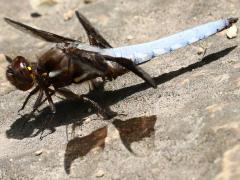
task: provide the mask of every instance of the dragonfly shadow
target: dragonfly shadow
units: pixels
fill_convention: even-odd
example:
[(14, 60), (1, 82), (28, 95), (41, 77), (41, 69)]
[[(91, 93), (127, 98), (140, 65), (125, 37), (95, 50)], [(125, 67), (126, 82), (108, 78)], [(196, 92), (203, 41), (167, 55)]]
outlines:
[[(105, 146), (105, 141), (108, 136), (108, 131), (107, 126), (101, 128), (96, 130), (90, 134), (86, 136), (82, 137), (75, 137), (68, 142), (65, 152), (64, 161), (64, 167), (66, 174), (70, 174), (72, 164), (75, 160), (80, 159), (80, 162), (78, 162), (78, 167), (74, 169), (76, 175), (76, 172), (85, 171), (81, 166), (81, 162), (83, 158), (88, 158), (88, 162), (89, 164), (87, 168), (91, 168), (92, 167), (97, 168), (97, 164), (101, 159), (101, 154)], [(155, 143), (154, 142), (154, 128), (157, 117), (155, 115), (151, 116), (146, 116), (133, 118), (126, 120), (115, 119), (112, 123), (118, 131), (121, 141), (128, 151), (133, 154), (138, 155), (131, 149), (131, 144), (135, 142), (139, 142), (145, 138), (151, 138), (151, 144)], [(95, 171), (92, 168), (91, 171)], [(111, 137), (108, 138), (111, 139)]]
[[(78, 121), (82, 122), (88, 116), (96, 112), (88, 112), (88, 109), (93, 107), (86, 103), (79, 100), (74, 101), (63, 101), (56, 103), (57, 112), (53, 122), (47, 124), (44, 128), (49, 129), (53, 132), (57, 126), (60, 126), (72, 123)], [(24, 138), (37, 136), (41, 131), (44, 120), (46, 120), (49, 113), (49, 107), (43, 109), (40, 113), (31, 119), (26, 116), (17, 119), (10, 127), (6, 132), (8, 138), (22, 139)], [(101, 90), (87, 94), (86, 96), (94, 101), (98, 102), (102, 106), (107, 108), (116, 103), (124, 99), (133, 94), (150, 88), (146, 82), (139, 84), (112, 91), (105, 91)], [(216, 61), (220, 58), (225, 56), (238, 46), (234, 46), (218, 52), (208, 55), (201, 60), (186, 67), (181, 68), (177, 70), (166, 73), (154, 78), (157, 85), (162, 84), (176, 77), (185, 73), (201, 67), (210, 63)], [(23, 130), (22, 128), (23, 122), (25, 125)]]
[(70, 124), (74, 122), (79, 122), (77, 123), (82, 124), (84, 120), (84, 118), (88, 116), (94, 112), (89, 112), (89, 108), (93, 107), (89, 104), (80, 100), (67, 100), (65, 101), (61, 101), (56, 103), (57, 112), (54, 117), (54, 119), (49, 122), (46, 122), (46, 125), (43, 127), (43, 122), (49, 119), (50, 110), (49, 107), (46, 107), (39, 112), (40, 113), (29, 118), (28, 114), (21, 117), (16, 120), (10, 127), (11, 128), (6, 131), (6, 136), (9, 138), (20, 139), (20, 140), (25, 138), (34, 137), (38, 135), (42, 132), (42, 129), (49, 130), (54, 133), (56, 127)]

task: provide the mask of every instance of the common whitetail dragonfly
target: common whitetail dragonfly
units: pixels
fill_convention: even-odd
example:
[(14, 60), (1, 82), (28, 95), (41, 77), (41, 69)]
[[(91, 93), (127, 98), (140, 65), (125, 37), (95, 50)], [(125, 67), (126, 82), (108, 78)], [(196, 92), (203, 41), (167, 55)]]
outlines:
[[(33, 112), (37, 110), (45, 101), (48, 101), (52, 114), (56, 114), (56, 109), (51, 96), (57, 92), (67, 98), (76, 98), (80, 97), (64, 87), (74, 83), (79, 84), (86, 81), (91, 81), (94, 87), (96, 81), (95, 79), (101, 77), (103, 81), (114, 79), (127, 71), (131, 71), (144, 80), (151, 86), (156, 88), (156, 84), (149, 74), (147, 73), (137, 65), (147, 62), (155, 57), (182, 47), (207, 37), (229, 27), (239, 19), (235, 18), (223, 19), (198, 26), (152, 42), (123, 47), (113, 48), (83, 15), (76, 11), (76, 16), (86, 31), (90, 45), (85, 44), (79, 41), (34, 28), (8, 18), (3, 18), (7, 23), (24, 32), (51, 43), (56, 43), (56, 46), (50, 49), (37, 59), (36, 63), (30, 62), (25, 58), (21, 56), (9, 60), (10, 64), (7, 69), (6, 74), (8, 80), (19, 90), (26, 91), (33, 88), (25, 100), (20, 110), (23, 110), (31, 97), (37, 93), (39, 94), (33, 108)], [(107, 117), (109, 114), (96, 103), (84, 96), (81, 96), (82, 99), (89, 102), (95, 107), (102, 116)], [(46, 97), (44, 100), (44, 93)]]

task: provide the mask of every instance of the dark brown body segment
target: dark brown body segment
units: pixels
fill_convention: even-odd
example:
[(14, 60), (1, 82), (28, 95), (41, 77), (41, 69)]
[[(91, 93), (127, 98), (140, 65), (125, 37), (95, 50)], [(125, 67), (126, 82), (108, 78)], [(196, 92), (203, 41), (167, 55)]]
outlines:
[[(69, 51), (65, 51), (61, 49), (57, 48), (52, 48), (40, 57), (38, 63), (37, 71), (42, 74), (47, 73), (49, 77), (50, 84), (57, 88), (67, 86), (73, 83), (80, 83), (97, 77), (101, 77), (105, 78), (109, 74), (110, 68), (104, 60), (100, 58), (94, 58), (82, 57), (80, 58)], [(55, 72), (56, 76), (51, 77)]]

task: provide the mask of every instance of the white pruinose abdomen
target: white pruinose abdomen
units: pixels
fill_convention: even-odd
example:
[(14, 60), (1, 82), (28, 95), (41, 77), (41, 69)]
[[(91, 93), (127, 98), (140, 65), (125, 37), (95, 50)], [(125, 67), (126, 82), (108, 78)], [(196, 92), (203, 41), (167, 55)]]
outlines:
[(115, 57), (122, 57), (130, 59), (132, 59), (136, 64), (140, 64), (148, 61), (155, 57), (156, 57), (162, 54), (170, 52), (174, 50), (195, 42), (208, 37), (230, 26), (232, 22), (232, 21), (236, 22), (236, 19), (235, 21), (230, 18), (231, 19), (222, 19), (217, 21), (211, 22), (201, 25), (195, 27), (163, 38), (153, 41), (145, 43), (115, 48), (101, 49), (100, 53), (104, 55), (107, 55)]

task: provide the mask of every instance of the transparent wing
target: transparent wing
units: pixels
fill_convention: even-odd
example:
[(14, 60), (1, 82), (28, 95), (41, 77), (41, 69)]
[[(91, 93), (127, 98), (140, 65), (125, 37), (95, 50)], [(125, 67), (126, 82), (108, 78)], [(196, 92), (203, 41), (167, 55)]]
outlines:
[(110, 48), (112, 47), (103, 37), (93, 26), (87, 18), (77, 11), (75, 11), (75, 13), (80, 23), (81, 23), (85, 30), (87, 34), (89, 41), (90, 45), (96, 46), (102, 48)]
[(10, 19), (8, 18), (4, 18), (5, 21), (10, 25), (19, 30), (23, 32), (31, 35), (40, 39), (44, 40), (48, 42), (56, 43), (69, 42), (75, 42), (76, 40), (68, 38), (61, 36), (48, 32), (42, 30), (36, 29), (27, 25), (21, 23)]

